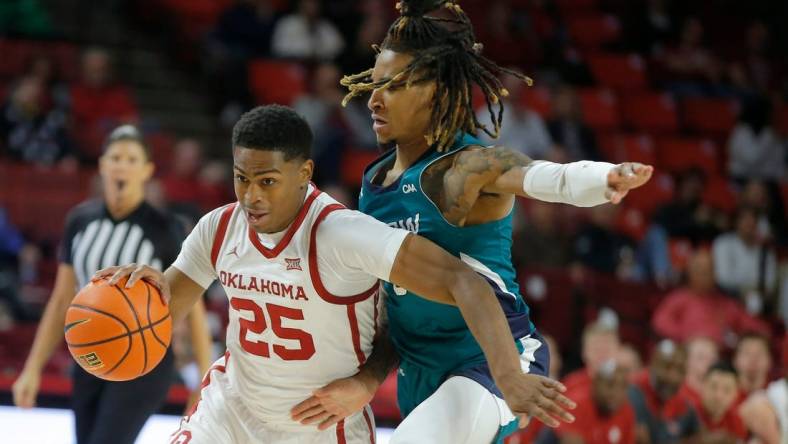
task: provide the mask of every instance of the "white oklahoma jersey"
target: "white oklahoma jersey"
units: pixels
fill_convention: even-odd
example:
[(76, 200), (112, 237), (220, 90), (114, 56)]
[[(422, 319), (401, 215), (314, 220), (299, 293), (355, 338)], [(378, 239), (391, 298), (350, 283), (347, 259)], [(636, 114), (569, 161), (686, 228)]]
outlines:
[(315, 425), (304, 426), (292, 420), (289, 412), (293, 406), (311, 396), (313, 391), (336, 379), (354, 375), (370, 354), (378, 320), (378, 279), (387, 279), (407, 231), (392, 228), (364, 214), (347, 209), (310, 184), (305, 202), (291, 226), (284, 232), (271, 235), (258, 234), (249, 227), (245, 213), (237, 202), (215, 210), (202, 218), (184, 242), (180, 255), (173, 265), (205, 289), (216, 279), (220, 281), (229, 299), (229, 322), (226, 334), (227, 352), (206, 375), (198, 404), (192, 415), (185, 417), (172, 443), (203, 442), (263, 443), (274, 442), (369, 442), (374, 440), (374, 422), (368, 408), (327, 431), (318, 432)]

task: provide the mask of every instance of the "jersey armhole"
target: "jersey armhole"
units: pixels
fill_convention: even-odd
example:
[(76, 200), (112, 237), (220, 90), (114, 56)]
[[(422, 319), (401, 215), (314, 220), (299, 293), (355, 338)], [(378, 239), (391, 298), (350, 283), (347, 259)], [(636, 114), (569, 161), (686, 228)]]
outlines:
[(230, 218), (235, 210), (237, 203), (233, 203), (226, 206), (222, 212), (218, 226), (214, 236), (211, 252), (211, 263), (213, 268), (216, 269), (217, 258), (225, 237)]

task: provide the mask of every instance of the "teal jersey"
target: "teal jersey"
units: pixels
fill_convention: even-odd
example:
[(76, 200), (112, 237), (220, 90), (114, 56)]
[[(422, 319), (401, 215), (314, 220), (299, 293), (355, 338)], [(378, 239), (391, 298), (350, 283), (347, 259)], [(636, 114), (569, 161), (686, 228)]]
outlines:
[[(459, 227), (448, 222), (437, 207), (422, 190), (421, 181), (424, 170), (439, 159), (471, 146), (482, 146), (481, 142), (468, 134), (459, 138), (447, 152), (429, 151), (413, 164), (391, 185), (383, 187), (370, 183), (381, 166), (393, 160), (396, 151), (387, 152), (367, 167), (364, 174), (359, 205), (360, 210), (391, 226), (406, 229), (432, 241), (470, 266), (490, 283), (506, 315), (513, 333), (513, 339), (518, 339), (531, 333), (535, 329), (529, 318), (529, 311), (520, 294), (511, 260), (512, 234), (512, 213), (499, 220), (473, 226)], [(432, 302), (385, 282), (386, 300), (391, 338), (403, 360), (424, 368), (440, 372), (449, 372), (477, 366), (485, 362), (482, 350), (472, 335), (459, 309), (453, 306)], [(516, 340), (517, 347), (522, 353), (522, 345)]]

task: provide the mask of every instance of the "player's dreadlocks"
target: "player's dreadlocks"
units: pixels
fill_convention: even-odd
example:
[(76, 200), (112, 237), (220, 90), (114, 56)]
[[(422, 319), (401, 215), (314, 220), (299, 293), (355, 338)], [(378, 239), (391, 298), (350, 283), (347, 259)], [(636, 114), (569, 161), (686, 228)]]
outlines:
[[(482, 55), (482, 45), (476, 42), (471, 21), (455, 1), (427, 0), (401, 0), (396, 6), (402, 15), (391, 25), (382, 44), (383, 48), (398, 52), (411, 54), (415, 57), (404, 70), (390, 78), (385, 78), (373, 83), (371, 79), (372, 69), (342, 78), (341, 84), (350, 90), (343, 100), (343, 106), (352, 98), (378, 88), (387, 88), (394, 84), (405, 82), (408, 87), (413, 83), (434, 80), (436, 84), (430, 125), (426, 139), (440, 151), (447, 149), (453, 142), (459, 131), (475, 134), (479, 128), (495, 139), (499, 134), (504, 106), (498, 98), (509, 95), (497, 76), (503, 73), (513, 75), (531, 85), (533, 81), (522, 74), (499, 66)], [(483, 92), (493, 125), (492, 131), (478, 121), (473, 110), (473, 84), (478, 85)], [(446, 14), (437, 13), (441, 6), (450, 13)], [(497, 114), (492, 108), (498, 104)], [(434, 11), (436, 15), (425, 15)]]

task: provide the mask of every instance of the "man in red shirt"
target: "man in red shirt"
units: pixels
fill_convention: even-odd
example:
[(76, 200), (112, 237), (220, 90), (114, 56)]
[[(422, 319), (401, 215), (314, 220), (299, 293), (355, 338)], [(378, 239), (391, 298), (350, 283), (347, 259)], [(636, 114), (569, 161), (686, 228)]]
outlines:
[(564, 423), (554, 430), (559, 439), (560, 444), (635, 444), (635, 414), (627, 398), (627, 391), (629, 384), (627, 370), (610, 360), (600, 365), (592, 379), (592, 385), (575, 392), (577, 406), (574, 412), (576, 419), (575, 423)]
[(667, 295), (654, 312), (652, 320), (652, 327), (658, 335), (681, 343), (697, 335), (705, 336), (715, 341), (718, 346), (733, 345), (728, 338), (750, 331), (768, 333), (769, 327), (767, 323), (748, 314), (741, 303), (720, 293), (716, 288), (712, 256), (708, 251), (700, 250), (690, 258), (688, 269), (688, 282), (686, 286), (678, 289)]
[(591, 377), (602, 363), (610, 360), (614, 360), (617, 356), (620, 344), (618, 333), (616, 329), (602, 322), (597, 321), (588, 325), (583, 332), (582, 343), (582, 357), (585, 367), (568, 374), (562, 381), (567, 389), (566, 393), (573, 393), (577, 389), (584, 389), (591, 385)]
[(714, 442), (718, 444), (727, 443), (734, 444), (739, 440), (745, 440), (747, 436), (747, 430), (738, 414), (738, 405), (736, 401), (738, 388), (736, 370), (728, 362), (719, 362), (711, 367), (704, 378), (700, 404), (695, 407), (704, 430), (705, 437), (716, 436)]
[(683, 347), (670, 340), (663, 340), (655, 348), (648, 369), (637, 376), (629, 391), (629, 399), (636, 416), (638, 427), (636, 439), (639, 444), (654, 444), (671, 443), (692, 437), (700, 431), (698, 419), (689, 401), (679, 395), (679, 390), (684, 380), (686, 371), (686, 352)]

